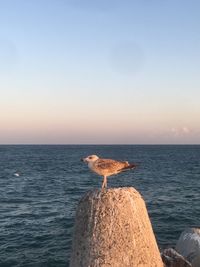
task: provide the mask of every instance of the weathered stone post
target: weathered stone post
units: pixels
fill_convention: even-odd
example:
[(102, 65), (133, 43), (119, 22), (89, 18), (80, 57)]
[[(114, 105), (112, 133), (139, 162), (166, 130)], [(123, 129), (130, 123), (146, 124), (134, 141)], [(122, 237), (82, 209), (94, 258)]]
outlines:
[(139, 193), (133, 188), (119, 188), (115, 189), (109, 189), (103, 193), (98, 191), (91, 191), (84, 196), (79, 203), (76, 215), (74, 232), (72, 249), (70, 267), (156, 267), (163, 267), (163, 265), (148, 215), (144, 201)]

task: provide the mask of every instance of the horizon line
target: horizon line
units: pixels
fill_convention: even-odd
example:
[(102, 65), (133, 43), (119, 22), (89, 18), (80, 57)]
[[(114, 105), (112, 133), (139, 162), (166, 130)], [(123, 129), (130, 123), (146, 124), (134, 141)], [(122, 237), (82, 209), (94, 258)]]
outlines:
[(1, 144), (0, 142), (0, 146), (18, 146), (22, 145), (27, 146), (40, 146), (38, 145), (45, 146), (66, 146), (132, 146), (145, 146), (143, 145), (150, 146), (188, 146), (192, 145), (199, 146), (200, 144), (200, 143), (168, 143), (160, 143), (156, 144), (146, 143), (130, 143), (126, 144), (120, 143), (119, 144), (117, 143), (111, 144), (113, 143), (107, 144), (101, 143), (97, 144), (99, 143), (79, 143), (75, 144), (63, 143), (26, 143), (15, 143)]

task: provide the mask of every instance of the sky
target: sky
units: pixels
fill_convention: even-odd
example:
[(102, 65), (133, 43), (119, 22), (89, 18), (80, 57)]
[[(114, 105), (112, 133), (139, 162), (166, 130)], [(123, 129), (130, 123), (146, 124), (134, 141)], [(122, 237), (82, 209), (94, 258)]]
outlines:
[(200, 18), (199, 14), (200, 2), (196, 0), (135, 0), (39, 0), (0, 0), (0, 144), (200, 144)]

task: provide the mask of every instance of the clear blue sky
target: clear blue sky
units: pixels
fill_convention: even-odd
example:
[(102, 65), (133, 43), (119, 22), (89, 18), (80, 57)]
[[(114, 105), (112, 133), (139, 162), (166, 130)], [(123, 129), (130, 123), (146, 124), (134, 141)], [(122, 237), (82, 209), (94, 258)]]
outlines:
[(200, 1), (172, 0), (165, 1), (143, 0), (139, 1), (95, 0), (48, 0), (0, 1), (0, 107), (0, 144), (17, 143), (122, 143), (200, 143), (200, 18), (199, 14), (200, 6)]

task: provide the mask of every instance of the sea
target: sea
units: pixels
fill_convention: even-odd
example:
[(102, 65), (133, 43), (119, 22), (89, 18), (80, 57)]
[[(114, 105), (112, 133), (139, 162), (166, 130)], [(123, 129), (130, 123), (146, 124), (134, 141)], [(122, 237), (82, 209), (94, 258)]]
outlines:
[(91, 154), (95, 154), (102, 157), (138, 163), (137, 169), (119, 174), (108, 179), (108, 187), (135, 187), (142, 195), (145, 200), (159, 248), (174, 247), (182, 231), (188, 227), (200, 227), (200, 145), (0, 145), (0, 267), (68, 267), (69, 265), (74, 219), (77, 205), (82, 196), (90, 190), (101, 187), (102, 178), (91, 172), (80, 159)]

